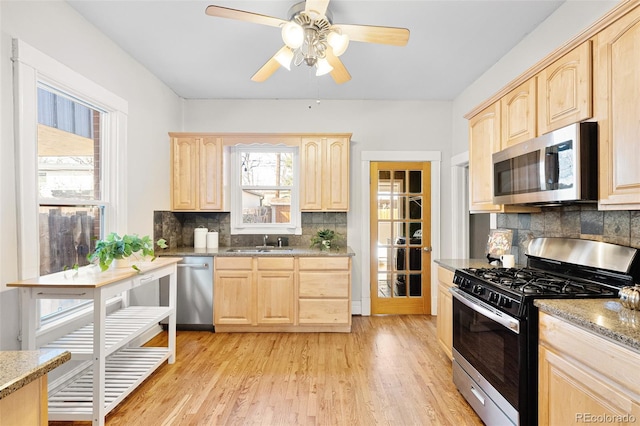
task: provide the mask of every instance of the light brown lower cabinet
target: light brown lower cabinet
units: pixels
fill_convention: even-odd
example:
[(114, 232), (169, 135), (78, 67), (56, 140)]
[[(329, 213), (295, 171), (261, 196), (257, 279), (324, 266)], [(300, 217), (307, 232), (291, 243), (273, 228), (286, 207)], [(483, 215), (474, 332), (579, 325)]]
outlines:
[(447, 356), (452, 360), (453, 326), (453, 319), (452, 296), (449, 290), (453, 285), (453, 279), (454, 273), (446, 268), (440, 266), (438, 269), (438, 284), (437, 319), (437, 336), (439, 344)]
[(295, 303), (294, 305), (295, 291), (294, 257), (274, 258), (261, 257), (263, 258), (257, 258), (257, 324), (261, 325), (268, 324), (294, 324), (295, 314)]
[(338, 331), (350, 331), (351, 323), (351, 257), (300, 257), (299, 262), (299, 325), (304, 326), (333, 326)]
[(539, 365), (539, 425), (566, 425), (591, 423), (602, 424), (634, 424), (640, 421), (640, 370), (638, 362), (640, 354), (595, 334), (553, 316), (541, 312), (539, 319), (540, 326)]
[(255, 311), (254, 304), (255, 298), (253, 280), (254, 282), (253, 263), (252, 257), (235, 257), (223, 258), (215, 257), (214, 300), (214, 325), (250, 325), (255, 323)]
[(46, 426), (48, 422), (47, 389), (47, 376), (44, 375), (19, 389), (4, 398), (0, 399), (0, 425), (35, 425)]
[(351, 332), (351, 258), (347, 256), (343, 257), (287, 257), (258, 256), (254, 257), (215, 257), (214, 300), (214, 324), (216, 332), (302, 331), (311, 332)]

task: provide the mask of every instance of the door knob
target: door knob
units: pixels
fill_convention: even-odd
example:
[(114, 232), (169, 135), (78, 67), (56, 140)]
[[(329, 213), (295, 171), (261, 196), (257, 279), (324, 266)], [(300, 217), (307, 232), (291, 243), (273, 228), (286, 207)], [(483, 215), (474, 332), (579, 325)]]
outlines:
[(426, 252), (430, 252), (432, 251), (432, 247), (423, 247), (423, 250)]

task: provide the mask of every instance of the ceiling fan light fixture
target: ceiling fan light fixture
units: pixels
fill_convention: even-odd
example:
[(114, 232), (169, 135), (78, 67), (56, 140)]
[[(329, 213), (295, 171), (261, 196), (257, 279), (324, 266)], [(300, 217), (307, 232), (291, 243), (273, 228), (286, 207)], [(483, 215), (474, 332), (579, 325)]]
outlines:
[(293, 59), (294, 55), (292, 49), (285, 47), (275, 54), (274, 58), (279, 64), (288, 70), (290, 70), (291, 63)]
[(294, 21), (290, 21), (283, 25), (281, 33), (283, 41), (288, 47), (292, 49), (296, 49), (303, 45), (304, 39), (304, 31), (302, 27)]
[(334, 70), (333, 69), (333, 68), (330, 64), (326, 58), (319, 58), (316, 63), (316, 76), (321, 76), (329, 73)]
[(332, 49), (335, 56), (340, 56), (347, 50), (349, 43), (349, 39), (348, 35), (344, 34), (340, 34), (332, 30), (327, 37), (327, 42)]

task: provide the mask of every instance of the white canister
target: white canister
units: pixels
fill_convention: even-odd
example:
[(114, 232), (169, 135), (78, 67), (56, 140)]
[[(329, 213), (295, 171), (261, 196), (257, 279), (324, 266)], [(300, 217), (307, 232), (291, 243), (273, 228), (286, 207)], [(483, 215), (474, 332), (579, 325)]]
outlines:
[(206, 248), (206, 236), (208, 232), (207, 228), (200, 227), (202, 228), (195, 228), (194, 231), (194, 248)]
[(206, 235), (206, 247), (207, 249), (218, 248), (218, 232), (212, 231), (213, 232), (208, 232)]

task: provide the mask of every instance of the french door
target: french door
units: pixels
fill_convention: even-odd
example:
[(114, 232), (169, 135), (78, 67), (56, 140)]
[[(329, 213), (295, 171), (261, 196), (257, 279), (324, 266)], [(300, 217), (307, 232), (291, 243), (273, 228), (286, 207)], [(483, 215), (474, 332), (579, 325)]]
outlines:
[(370, 167), (371, 193), (370, 218), (371, 288), (372, 314), (429, 314), (431, 305), (430, 296), (430, 271), (431, 257), (430, 214), (431, 210), (430, 177), (431, 164), (427, 162), (371, 162)]

